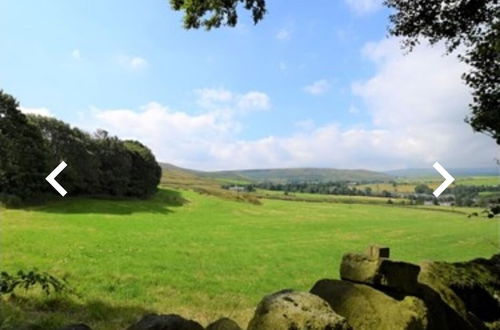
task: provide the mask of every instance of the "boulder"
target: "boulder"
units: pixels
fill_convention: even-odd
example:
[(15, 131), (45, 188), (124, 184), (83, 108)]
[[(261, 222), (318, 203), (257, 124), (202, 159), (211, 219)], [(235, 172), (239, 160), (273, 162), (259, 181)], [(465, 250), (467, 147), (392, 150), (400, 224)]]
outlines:
[(346, 318), (348, 323), (355, 329), (410, 329), (415, 330), (428, 328), (427, 310), (422, 300), (412, 296), (405, 297), (401, 300), (396, 299), (367, 285), (353, 283), (346, 281), (325, 279), (317, 282), (310, 292), (318, 296), (327, 301), (333, 310), (340, 315)]
[(407, 294), (415, 294), (418, 289), (418, 275), (420, 271), (420, 267), (414, 264), (403, 262), (395, 261), (385, 258), (380, 258), (362, 254), (356, 254), (348, 253), (343, 256), (340, 271), (341, 278), (345, 280), (377, 286), (384, 286), (396, 291)]
[(473, 328), (478, 329), (485, 328), (485, 324), (490, 328), (495, 328), (500, 322), (500, 255), (494, 255), (491, 259), (480, 258), (464, 262), (449, 263), (445, 262), (425, 262), (421, 264), (421, 272), (418, 279), (422, 287), (426, 288), (426, 292), (431, 291), (433, 295), (437, 296), (458, 315), (472, 325)]
[(228, 318), (222, 318), (210, 324), (206, 329), (209, 330), (242, 330), (240, 326), (234, 321)]
[(326, 329), (335, 330), (347, 330), (351, 328), (345, 319), (334, 312), (326, 302), (317, 296), (306, 292), (300, 292), (289, 290), (284, 290), (265, 297), (258, 305), (254, 315), (248, 326), (248, 330), (287, 330), (291, 329), (298, 330), (322, 330)]
[(92, 330), (90, 327), (85, 324), (81, 323), (77, 324), (71, 324), (61, 328), (58, 330)]
[(153, 314), (149, 314), (142, 317), (139, 321), (128, 328), (128, 330), (203, 330), (204, 328), (198, 323), (194, 321), (185, 319), (178, 315), (174, 314), (162, 315)]

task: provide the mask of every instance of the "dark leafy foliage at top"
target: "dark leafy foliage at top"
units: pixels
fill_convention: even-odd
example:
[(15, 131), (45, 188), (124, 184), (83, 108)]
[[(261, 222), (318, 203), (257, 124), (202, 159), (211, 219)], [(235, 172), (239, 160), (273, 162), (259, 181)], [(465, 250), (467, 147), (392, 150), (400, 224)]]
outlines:
[(500, 144), (500, 6), (498, 0), (385, 0), (385, 5), (396, 10), (390, 17), (391, 25), (390, 34), (404, 38), (403, 44), (409, 51), (422, 40), (428, 40), (432, 45), (443, 40), (447, 47), (449, 54), (459, 47), (463, 47), (464, 52), (458, 57), (470, 66), (470, 71), (464, 73), (463, 77), (468, 86), (472, 88), (473, 100), (471, 106), (472, 114), (467, 120), (474, 130), (489, 134)]
[(237, 8), (240, 3), (244, 8), (251, 11), (253, 20), (255, 24), (261, 20), (266, 12), (265, 0), (170, 0), (171, 7), (175, 10), (184, 12), (184, 27), (188, 29), (203, 27), (208, 30), (212, 28), (217, 28), (223, 25), (234, 27), (238, 21), (238, 17)]

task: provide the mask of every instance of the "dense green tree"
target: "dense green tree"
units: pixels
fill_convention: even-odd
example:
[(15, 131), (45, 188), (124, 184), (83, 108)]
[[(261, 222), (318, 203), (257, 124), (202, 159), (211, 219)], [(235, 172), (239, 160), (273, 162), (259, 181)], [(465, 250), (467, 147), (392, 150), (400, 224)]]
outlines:
[(425, 184), (417, 184), (414, 189), (415, 193), (420, 194), (430, 194), (434, 191), (432, 189)]
[(465, 82), (472, 88), (473, 100), (471, 105), (472, 113), (467, 120), (476, 131), (490, 134), (500, 145), (500, 5), (498, 0), (385, 0), (385, 4), (396, 11), (390, 17), (391, 24), (390, 33), (395, 36), (403, 37), (403, 45), (410, 51), (422, 40), (428, 40), (432, 45), (443, 40), (449, 53), (462, 46), (463, 52), (459, 52), (459, 58), (469, 65), (471, 69), (463, 75)]
[(130, 180), (130, 175), (132, 168), (132, 161), (131, 157), (122, 141), (121, 141), (116, 137), (110, 136), (105, 130), (99, 130), (95, 135), (97, 146), (97, 155), (100, 161), (99, 168), (97, 169), (99, 177), (99, 185), (97, 188), (97, 192), (104, 195), (121, 196), (125, 196), (127, 193)]
[(45, 187), (46, 183), (44, 179), (47, 174), (47, 163), (48, 151), (41, 134), (37, 127), (29, 123), (25, 115), (20, 112), (18, 103), (11, 95), (7, 94), (0, 90), (0, 191), (1, 199), (5, 202), (12, 202), (16, 199), (23, 200), (37, 199)]
[(65, 187), (65, 189), (73, 195), (80, 194), (90, 194), (94, 193), (99, 185), (99, 178), (97, 169), (101, 166), (97, 153), (97, 145), (90, 135), (59, 120), (47, 117), (35, 115), (28, 115), (29, 121), (39, 128), (46, 143), (49, 153), (49, 159), (48, 164), (50, 169), (54, 168), (63, 160), (68, 164), (67, 168), (58, 176), (58, 182)]
[(184, 12), (184, 27), (188, 29), (194, 28), (198, 28), (202, 26), (208, 30), (212, 28), (217, 28), (223, 25), (234, 27), (237, 23), (238, 19), (237, 7), (241, 4), (246, 9), (251, 11), (253, 20), (255, 24), (261, 20), (266, 12), (265, 0), (170, 0), (171, 7), (175, 10)]
[(127, 195), (134, 196), (148, 196), (155, 192), (161, 177), (162, 169), (156, 161), (154, 156), (151, 150), (138, 141), (127, 140), (124, 141), (124, 145), (131, 158), (131, 171), (129, 175), (130, 179), (128, 184)]
[(146, 197), (155, 192), (161, 176), (161, 169), (151, 151), (138, 141), (121, 141), (116, 137), (110, 136), (106, 131), (100, 130), (93, 136), (54, 118), (50, 118), (36, 115), (25, 115), (19, 111), (19, 105), (12, 96), (0, 91), (0, 201), (8, 204), (19, 203), (41, 198), (46, 193), (53, 195), (54, 191), (44, 179), (63, 159), (68, 165), (58, 176), (57, 181), (72, 195)]

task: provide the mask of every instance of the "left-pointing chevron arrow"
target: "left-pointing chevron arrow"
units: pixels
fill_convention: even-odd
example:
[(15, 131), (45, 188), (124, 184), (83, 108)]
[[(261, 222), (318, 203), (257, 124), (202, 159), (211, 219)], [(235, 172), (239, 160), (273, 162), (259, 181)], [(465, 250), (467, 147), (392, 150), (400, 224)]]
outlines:
[(58, 191), (60, 195), (64, 197), (67, 193), (67, 192), (55, 179), (64, 169), (67, 165), (63, 160), (46, 178), (46, 179), (51, 186)]

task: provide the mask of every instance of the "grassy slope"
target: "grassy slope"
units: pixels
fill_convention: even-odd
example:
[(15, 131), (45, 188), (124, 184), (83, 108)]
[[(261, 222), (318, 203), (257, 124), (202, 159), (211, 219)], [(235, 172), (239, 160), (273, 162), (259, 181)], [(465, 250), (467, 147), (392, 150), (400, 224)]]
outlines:
[[(83, 321), (99, 329), (120, 329), (145, 311), (175, 312), (207, 323), (222, 315), (233, 317), (245, 325), (257, 303), (263, 295), (288, 287), (308, 290), (317, 279), (337, 277), (341, 254), (348, 251), (364, 250), (367, 245), (376, 242), (391, 246), (393, 258), (417, 262), (426, 259), (454, 261), (490, 255), (498, 251), (499, 227), (498, 220), (470, 220), (463, 214), (392, 206), (348, 204), (291, 202), (266, 199), (262, 205), (236, 202), (186, 191), (162, 190), (154, 199), (146, 201), (115, 201), (71, 199), (27, 210), (1, 210), (2, 226), (2, 269), (10, 271), (35, 266), (62, 276), (67, 275), (69, 282), (81, 293), (81, 298), (74, 297), (70, 306), (35, 299), (36, 311), (28, 314), (18, 310), (18, 317), (48, 324)], [(32, 302), (23, 308), (30, 310)], [(51, 311), (40, 313), (41, 308)]]

